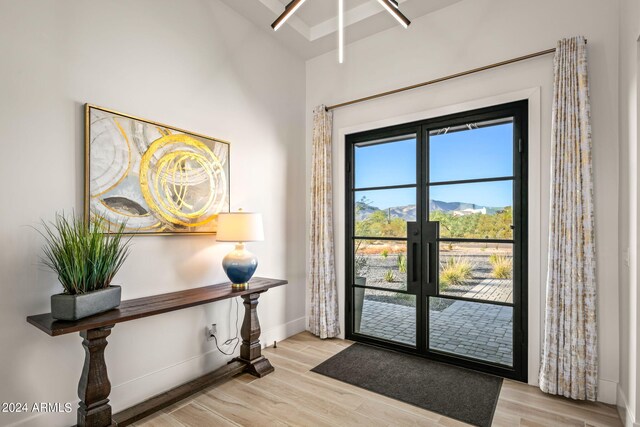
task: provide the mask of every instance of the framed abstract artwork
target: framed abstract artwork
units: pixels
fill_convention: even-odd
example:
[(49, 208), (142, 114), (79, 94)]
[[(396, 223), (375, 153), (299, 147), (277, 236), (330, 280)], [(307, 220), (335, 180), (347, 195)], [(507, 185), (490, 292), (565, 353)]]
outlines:
[(217, 232), (217, 217), (220, 212), (229, 212), (229, 164), (230, 144), (224, 141), (92, 105), (85, 105), (85, 218), (100, 217), (113, 229), (125, 222), (127, 234), (155, 235), (160, 234), (211, 234)]

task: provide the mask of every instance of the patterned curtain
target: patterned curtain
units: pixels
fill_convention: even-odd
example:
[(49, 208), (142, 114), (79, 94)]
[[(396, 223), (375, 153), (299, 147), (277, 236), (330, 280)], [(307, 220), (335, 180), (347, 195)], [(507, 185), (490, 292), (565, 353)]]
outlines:
[(310, 250), (310, 266), (308, 278), (308, 283), (310, 291), (310, 306), (309, 331), (323, 339), (334, 337), (340, 334), (338, 301), (334, 257), (333, 227), (332, 184), (332, 113), (327, 111), (324, 105), (314, 108), (311, 199)]
[(582, 36), (559, 41), (554, 59), (554, 92), (552, 118), (552, 138), (550, 231), (544, 342), (540, 378), (540, 388), (544, 392), (582, 400), (596, 400), (598, 375), (597, 368), (596, 287), (594, 218), (589, 90), (588, 86), (586, 41)]

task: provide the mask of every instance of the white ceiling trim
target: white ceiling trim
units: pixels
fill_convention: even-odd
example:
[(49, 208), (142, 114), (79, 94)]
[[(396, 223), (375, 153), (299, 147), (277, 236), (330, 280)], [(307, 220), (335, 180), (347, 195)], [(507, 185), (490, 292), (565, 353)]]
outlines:
[[(294, 15), (289, 18), (286, 24), (289, 25), (307, 40), (311, 42), (330, 35), (338, 31), (337, 2), (336, 3), (336, 16), (311, 27), (299, 18)], [(385, 11), (377, 2), (369, 2), (345, 11), (344, 20), (345, 27), (348, 27)], [(278, 0), (257, 0), (274, 13), (274, 19), (283, 12), (283, 4)], [(397, 0), (400, 5), (408, 0)], [(306, 0), (309, 1), (328, 1), (326, 0)]]
[[(285, 10), (285, 0), (219, 0), (246, 18), (283, 45), (305, 60), (313, 58), (336, 49), (338, 28), (337, 15), (337, 0), (307, 0), (301, 13), (295, 13), (279, 31), (275, 32), (269, 27), (270, 23)], [(384, 30), (397, 26), (397, 22), (384, 9), (376, 0), (356, 0), (352, 2), (345, 0), (346, 5), (350, 5), (351, 9), (345, 11), (345, 41), (347, 45)], [(464, 0), (399, 0), (402, 10), (413, 20)]]
[[(387, 12), (377, 2), (375, 3), (371, 2), (360, 5), (345, 12), (344, 20), (345, 27), (352, 25), (365, 20), (382, 12)], [(313, 41), (332, 34), (338, 30), (338, 18), (336, 17), (329, 19), (310, 28), (310, 36), (309, 41)], [(399, 4), (403, 3), (408, 0), (398, 0)]]

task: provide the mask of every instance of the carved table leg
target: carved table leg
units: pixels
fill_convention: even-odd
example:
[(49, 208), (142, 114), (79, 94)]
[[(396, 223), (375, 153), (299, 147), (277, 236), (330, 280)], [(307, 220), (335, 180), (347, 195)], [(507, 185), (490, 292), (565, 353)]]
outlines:
[(242, 342), (240, 350), (240, 357), (236, 359), (241, 361), (247, 365), (246, 370), (251, 374), (257, 377), (262, 377), (274, 371), (273, 367), (268, 360), (261, 353), (261, 347), (259, 339), (261, 331), (257, 311), (258, 299), (261, 293), (253, 293), (242, 296), (243, 302), (245, 309), (245, 313), (241, 331)]
[(111, 389), (111, 385), (107, 375), (107, 369), (104, 357), (104, 350), (107, 344), (106, 338), (109, 336), (114, 325), (79, 332), (83, 340), (82, 344), (85, 350), (85, 361), (78, 387), (78, 394), (80, 401), (77, 413), (77, 427), (103, 427), (112, 425), (112, 412), (108, 397)]

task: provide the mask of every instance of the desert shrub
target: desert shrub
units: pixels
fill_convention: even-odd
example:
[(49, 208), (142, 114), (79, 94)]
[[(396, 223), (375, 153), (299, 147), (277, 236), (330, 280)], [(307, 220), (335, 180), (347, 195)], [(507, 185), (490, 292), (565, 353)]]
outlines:
[(512, 258), (504, 256), (499, 256), (494, 254), (490, 258), (490, 262), (492, 265), (492, 277), (498, 279), (510, 279), (512, 276), (512, 269), (513, 267)]
[(398, 256), (397, 263), (399, 272), (402, 273), (406, 273), (407, 271), (407, 260), (405, 255), (401, 254), (399, 255)]
[(394, 272), (391, 270), (387, 270), (384, 276), (384, 280), (387, 282), (391, 282), (395, 281), (396, 277)]
[(382, 250), (381, 255), (385, 260), (388, 256), (389, 254), (388, 248), (387, 250), (386, 248)]
[(440, 285), (444, 288), (454, 285), (461, 285), (463, 284), (472, 277), (473, 269), (473, 264), (470, 262), (461, 258), (450, 257), (441, 264), (440, 279)]

